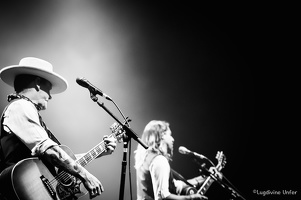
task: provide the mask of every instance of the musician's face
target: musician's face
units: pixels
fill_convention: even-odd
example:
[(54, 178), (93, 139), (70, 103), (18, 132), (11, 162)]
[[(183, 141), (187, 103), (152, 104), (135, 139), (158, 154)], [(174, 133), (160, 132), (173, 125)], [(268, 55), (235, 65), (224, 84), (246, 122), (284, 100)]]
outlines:
[(173, 150), (173, 147), (174, 139), (171, 134), (173, 133), (171, 131), (168, 127), (168, 129), (162, 137), (162, 138), (165, 143), (167, 148), (167, 152), (172, 154)]
[(47, 109), (47, 105), (48, 101), (52, 98), (50, 94), (50, 90), (52, 89), (52, 85), (49, 81), (45, 80), (44, 80), (39, 83), (40, 90), (38, 92), (38, 96), (37, 103), (41, 108), (43, 110)]

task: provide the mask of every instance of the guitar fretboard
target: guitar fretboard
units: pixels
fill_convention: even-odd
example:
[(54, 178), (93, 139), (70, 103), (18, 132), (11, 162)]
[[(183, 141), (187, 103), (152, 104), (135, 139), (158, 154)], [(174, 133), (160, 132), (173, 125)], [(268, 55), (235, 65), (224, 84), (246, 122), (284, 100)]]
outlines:
[(198, 191), (199, 194), (204, 195), (214, 181), (214, 180), (213, 178), (209, 176), (208, 178), (207, 176), (207, 178), (204, 182), (203, 184)]
[[(77, 160), (77, 163), (84, 167), (85, 166), (95, 159), (100, 155), (106, 150), (106, 145), (104, 141), (102, 141), (90, 150), (83, 156)], [(115, 137), (116, 139), (116, 135), (114, 134), (112, 134), (108, 137)]]
[[(206, 178), (206, 179), (200, 188), (199, 187), (198, 193), (202, 195), (204, 195), (211, 185), (215, 180), (215, 178), (218, 178), (214, 172), (213, 176), (212, 174)], [(222, 151), (218, 151), (217, 154), (216, 158), (218, 161), (218, 163), (216, 167), (215, 168), (216, 171), (220, 172), (221, 170), (224, 166), (226, 162), (225, 159), (226, 159)]]

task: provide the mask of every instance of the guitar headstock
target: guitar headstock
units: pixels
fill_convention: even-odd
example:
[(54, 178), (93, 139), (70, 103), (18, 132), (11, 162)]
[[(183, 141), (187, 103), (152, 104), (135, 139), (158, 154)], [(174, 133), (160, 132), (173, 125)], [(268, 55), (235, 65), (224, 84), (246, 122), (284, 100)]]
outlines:
[(111, 129), (112, 134), (114, 134), (116, 138), (119, 143), (123, 141), (123, 137), (125, 133), (125, 129), (124, 131), (123, 126), (116, 122), (114, 123), (110, 126), (110, 131)]
[(219, 171), (223, 168), (224, 168), (224, 167), (226, 163), (226, 157), (223, 153), (223, 151), (218, 151), (216, 157), (216, 158), (218, 161), (218, 163), (216, 167)]

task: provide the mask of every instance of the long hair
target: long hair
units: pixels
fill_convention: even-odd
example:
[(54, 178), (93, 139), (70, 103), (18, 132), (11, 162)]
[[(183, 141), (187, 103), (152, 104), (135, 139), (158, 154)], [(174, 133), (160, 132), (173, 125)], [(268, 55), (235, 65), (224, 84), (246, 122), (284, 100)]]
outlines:
[(172, 155), (163, 148), (161, 148), (161, 145), (162, 137), (169, 128), (169, 123), (165, 121), (156, 120), (152, 120), (145, 126), (141, 139), (148, 147), (148, 149), (147, 150), (139, 144), (138, 144), (137, 148), (135, 152), (135, 167), (136, 169), (140, 167), (143, 163), (148, 152), (149, 151), (159, 154), (161, 154), (170, 160)]

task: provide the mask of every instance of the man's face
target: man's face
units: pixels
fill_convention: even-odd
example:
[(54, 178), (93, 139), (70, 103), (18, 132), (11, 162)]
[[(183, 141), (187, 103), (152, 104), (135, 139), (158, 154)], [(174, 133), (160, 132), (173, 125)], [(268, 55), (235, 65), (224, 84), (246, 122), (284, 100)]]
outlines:
[(50, 90), (52, 89), (52, 84), (48, 81), (45, 80), (41, 81), (39, 85), (40, 87), (40, 89), (38, 93), (37, 103), (41, 108), (43, 110), (47, 109), (47, 105), (48, 101), (52, 98), (50, 94)]

